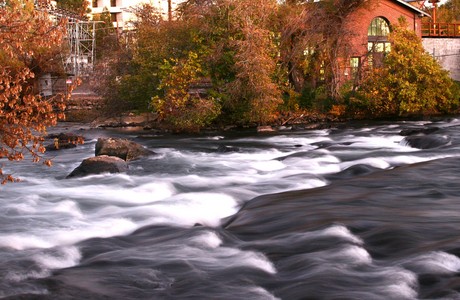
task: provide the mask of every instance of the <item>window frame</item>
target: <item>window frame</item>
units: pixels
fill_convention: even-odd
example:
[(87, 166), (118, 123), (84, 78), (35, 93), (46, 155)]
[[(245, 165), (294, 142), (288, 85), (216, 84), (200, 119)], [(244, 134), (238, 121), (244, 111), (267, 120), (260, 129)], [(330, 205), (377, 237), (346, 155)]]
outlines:
[(373, 18), (371, 22), (368, 27), (368, 42), (367, 46), (368, 54), (368, 63), (370, 67), (379, 67), (382, 65), (384, 57), (391, 51), (391, 44), (388, 40), (388, 36), (391, 31), (390, 23), (387, 19), (381, 16)]

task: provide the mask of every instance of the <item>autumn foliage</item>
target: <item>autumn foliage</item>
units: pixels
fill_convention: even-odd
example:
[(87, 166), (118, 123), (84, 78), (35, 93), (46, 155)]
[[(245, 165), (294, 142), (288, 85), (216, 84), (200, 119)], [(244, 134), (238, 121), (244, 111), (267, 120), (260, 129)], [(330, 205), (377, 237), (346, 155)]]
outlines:
[[(63, 95), (58, 95), (49, 98), (41, 97), (38, 90), (38, 78), (43, 73), (58, 70), (58, 66), (53, 62), (59, 62), (60, 46), (65, 32), (64, 19), (60, 22), (52, 21), (46, 13), (35, 10), (33, 1), (11, 0), (0, 6), (0, 146), (0, 162), (23, 160), (28, 154), (34, 162), (40, 161), (41, 155), (46, 150), (43, 146), (43, 136), (46, 132), (46, 128), (56, 124), (59, 118), (63, 118)], [(12, 176), (3, 173), (0, 165), (0, 178), (2, 182), (15, 180)], [(44, 160), (44, 164), (51, 165), (50, 160)]]
[(389, 37), (392, 46), (391, 50), (386, 56), (382, 67), (372, 69), (370, 73), (366, 76), (354, 95), (350, 98), (349, 109), (362, 113), (366, 116), (379, 117), (417, 115), (429, 115), (447, 113), (454, 111), (458, 108), (459, 102), (458, 88), (449, 76), (448, 72), (442, 69), (435, 59), (424, 50), (421, 39), (412, 31), (408, 29), (405, 22), (401, 19), (401, 25), (393, 27)]
[[(95, 77), (105, 91), (111, 108), (119, 106), (134, 111), (152, 110), (157, 113), (159, 122), (174, 131), (193, 130), (212, 124), (253, 125), (284, 123), (283, 117), (288, 114), (321, 113), (341, 117), (350, 112), (359, 112), (361, 117), (448, 112), (454, 110), (459, 97), (450, 88), (452, 83), (436, 62), (425, 53), (419, 39), (413, 33), (395, 30), (393, 52), (389, 55), (384, 69), (368, 68), (367, 62), (373, 53), (360, 53), (359, 67), (352, 79), (348, 78), (348, 63), (354, 54), (350, 42), (358, 33), (350, 20), (378, 6), (380, 0), (321, 0), (185, 0), (180, 3), (172, 20), (165, 20), (151, 5), (145, 4), (134, 11), (139, 18), (133, 25), (132, 38), (119, 41), (132, 41), (120, 47), (111, 66), (102, 70), (108, 74)], [(198, 82), (207, 82), (206, 91), (197, 96), (191, 93)]]

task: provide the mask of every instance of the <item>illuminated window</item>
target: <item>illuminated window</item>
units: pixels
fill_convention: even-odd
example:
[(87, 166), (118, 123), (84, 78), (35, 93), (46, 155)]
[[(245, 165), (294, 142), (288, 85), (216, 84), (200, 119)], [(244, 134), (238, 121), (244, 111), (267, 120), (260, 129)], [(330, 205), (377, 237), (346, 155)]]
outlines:
[(387, 37), (390, 32), (389, 24), (388, 23), (385, 19), (381, 17), (377, 17), (372, 20), (370, 25), (368, 28), (368, 36), (381, 37)]
[(390, 32), (389, 24), (387, 20), (381, 17), (377, 17), (372, 20), (368, 28), (368, 50), (369, 64), (370, 66), (379, 67), (381, 66), (386, 53), (390, 52), (391, 48), (391, 45), (388, 41), (387, 37)]
[(360, 57), (351, 57), (350, 60), (350, 68), (351, 74), (350, 74), (352, 78), (358, 78), (361, 65), (361, 62)]

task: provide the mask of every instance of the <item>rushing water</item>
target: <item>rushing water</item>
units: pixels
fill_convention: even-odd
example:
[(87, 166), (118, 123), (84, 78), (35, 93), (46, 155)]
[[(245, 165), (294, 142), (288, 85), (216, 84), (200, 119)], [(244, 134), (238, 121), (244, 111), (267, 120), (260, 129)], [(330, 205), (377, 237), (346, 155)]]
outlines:
[[(48, 154), (54, 156), (52, 169), (27, 162), (4, 165), (4, 170), (22, 178), (22, 182), (0, 187), (0, 298), (11, 299), (372, 299), (460, 299), (460, 119), (450, 119), (437, 122), (405, 122), (389, 124), (358, 125), (320, 130), (288, 130), (274, 134), (259, 134), (248, 132), (230, 132), (192, 136), (156, 135), (149, 132), (125, 132), (95, 129), (80, 131), (78, 127), (62, 124), (55, 131), (82, 133), (88, 141), (82, 146)], [(126, 137), (140, 143), (157, 154), (130, 163), (128, 174), (106, 174), (70, 179), (64, 179), (84, 158), (93, 156), (96, 138), (108, 136)], [(401, 130), (434, 129), (430, 133), (418, 135), (420, 148), (409, 147)]]

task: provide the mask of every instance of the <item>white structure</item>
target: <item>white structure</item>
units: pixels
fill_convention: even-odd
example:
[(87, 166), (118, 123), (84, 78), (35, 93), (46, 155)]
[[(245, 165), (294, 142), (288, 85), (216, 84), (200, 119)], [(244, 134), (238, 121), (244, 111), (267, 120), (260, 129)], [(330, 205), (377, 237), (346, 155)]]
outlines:
[[(129, 12), (129, 8), (137, 6), (141, 4), (149, 4), (159, 9), (165, 19), (169, 18), (168, 17), (168, 0), (87, 0), (90, 2), (89, 6), (91, 10), (91, 14), (98, 14), (103, 13), (104, 9), (108, 10), (111, 15), (111, 18), (115, 28), (123, 29), (127, 29), (128, 23), (136, 17), (133, 14)], [(182, 0), (171, 0), (172, 11), (177, 5)]]
[(47, 97), (52, 95), (53, 93), (53, 88), (52, 86), (53, 80), (51, 76), (51, 74), (47, 73), (48, 74), (43, 74), (39, 79), (39, 87), (40, 95), (43, 96)]
[[(72, 12), (58, 8), (55, 1), (45, 2), (41, 2), (35, 1), (34, 5), (36, 10), (45, 12), (49, 15), (51, 19), (56, 20), (63, 18), (67, 19), (67, 33), (65, 37), (69, 47), (69, 52), (66, 58), (63, 59), (64, 69), (69, 76), (82, 76), (89, 75), (93, 69), (95, 53), (95, 33), (96, 31), (95, 22), (85, 20)], [(40, 88), (46, 93), (52, 87), (50, 78), (40, 78)]]
[(438, 60), (438, 61), (445, 70), (449, 71), (451, 78), (457, 81), (460, 81), (460, 38), (429, 38), (427, 37), (422, 39), (425, 50)]

